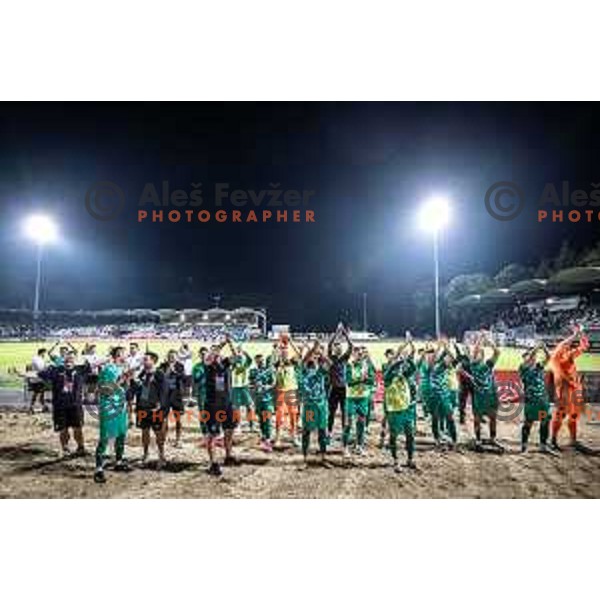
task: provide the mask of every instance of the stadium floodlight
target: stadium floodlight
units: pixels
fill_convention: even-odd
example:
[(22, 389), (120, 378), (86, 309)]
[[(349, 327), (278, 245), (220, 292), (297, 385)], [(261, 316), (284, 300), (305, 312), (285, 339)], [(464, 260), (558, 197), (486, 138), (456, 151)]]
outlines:
[(39, 314), (39, 305), (41, 281), (41, 272), (43, 251), (43, 247), (54, 242), (58, 239), (58, 230), (56, 224), (50, 217), (40, 214), (35, 214), (28, 217), (24, 222), (23, 229), (26, 236), (36, 244), (37, 248), (37, 269), (35, 291), (33, 307), (34, 329), (37, 333)]
[(421, 227), (425, 230), (437, 234), (446, 227), (450, 219), (450, 203), (446, 198), (440, 197), (434, 197), (423, 204), (420, 211), (420, 219)]
[(439, 307), (439, 254), (438, 250), (439, 242), (439, 234), (448, 224), (450, 220), (450, 202), (445, 197), (433, 197), (422, 205), (419, 215), (420, 224), (423, 229), (433, 233), (434, 270), (435, 288), (435, 330), (436, 338), (439, 339), (441, 334), (440, 305)]
[(58, 236), (57, 228), (56, 225), (52, 219), (45, 215), (36, 214), (28, 217), (24, 223), (24, 230), (26, 235), (35, 243), (39, 246), (43, 246), (56, 241)]

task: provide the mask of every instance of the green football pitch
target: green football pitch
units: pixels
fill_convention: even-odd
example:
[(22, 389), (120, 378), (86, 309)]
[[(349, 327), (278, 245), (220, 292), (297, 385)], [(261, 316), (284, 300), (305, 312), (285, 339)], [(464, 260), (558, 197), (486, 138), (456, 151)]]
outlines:
[[(18, 387), (22, 384), (19, 377), (9, 372), (14, 368), (21, 373), (25, 370), (37, 350), (43, 344), (30, 342), (0, 342), (0, 387)], [(516, 370), (521, 361), (521, 350), (503, 347), (497, 368), (501, 370)], [(394, 347), (402, 342), (399, 340), (386, 340), (365, 343), (377, 366), (381, 365), (386, 348)], [(179, 342), (167, 340), (138, 340), (142, 349), (148, 348), (158, 353), (162, 358), (169, 349), (179, 347)], [(586, 354), (578, 359), (578, 368), (582, 371), (600, 371), (600, 355)], [(258, 353), (271, 353), (271, 342), (249, 342), (243, 346), (253, 356)], [(97, 345), (98, 353), (103, 354), (112, 346), (118, 343), (127, 347), (130, 340), (98, 340)], [(195, 354), (201, 345), (209, 345), (198, 342), (192, 342), (191, 347)], [(73, 343), (77, 349), (83, 349), (84, 343)], [(49, 348), (53, 343), (45, 343), (44, 347)]]

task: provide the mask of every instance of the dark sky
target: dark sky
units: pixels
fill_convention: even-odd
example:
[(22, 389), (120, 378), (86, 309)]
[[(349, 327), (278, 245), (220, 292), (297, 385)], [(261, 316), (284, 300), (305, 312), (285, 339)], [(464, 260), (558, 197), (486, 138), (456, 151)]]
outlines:
[[(420, 200), (441, 192), (453, 200), (453, 221), (441, 244), (442, 278), (481, 269), (492, 275), (505, 263), (516, 261), (535, 266), (543, 256), (555, 255), (564, 237), (580, 248), (595, 243), (599, 225), (536, 223), (537, 200), (546, 182), (568, 181), (575, 187), (590, 190), (591, 183), (600, 182), (600, 115), (595, 104), (467, 103), (151, 103), (67, 103), (7, 104), (0, 105), (0, 307), (30, 306), (34, 279), (34, 249), (21, 237), (21, 219), (34, 210), (50, 213), (61, 223), (62, 243), (48, 250), (45, 260), (43, 308), (208, 307), (215, 292), (223, 295), (223, 305), (245, 304), (268, 305), (273, 322), (332, 327), (341, 315), (358, 319), (362, 292), (368, 292), (370, 323), (395, 332), (410, 324), (414, 289), (431, 284), (431, 242), (414, 224)], [(136, 223), (137, 202), (147, 181), (159, 188), (163, 180), (191, 192), (191, 183), (202, 182), (204, 208), (215, 212), (212, 188), (218, 182), (245, 189), (266, 189), (273, 181), (285, 189), (315, 190), (309, 209), (315, 210), (315, 224)], [(515, 181), (524, 189), (528, 204), (515, 221), (499, 222), (491, 218), (484, 206), (484, 193), (494, 181)], [(125, 191), (125, 207), (118, 218), (107, 223), (92, 219), (85, 208), (85, 190), (101, 179), (113, 182)]]

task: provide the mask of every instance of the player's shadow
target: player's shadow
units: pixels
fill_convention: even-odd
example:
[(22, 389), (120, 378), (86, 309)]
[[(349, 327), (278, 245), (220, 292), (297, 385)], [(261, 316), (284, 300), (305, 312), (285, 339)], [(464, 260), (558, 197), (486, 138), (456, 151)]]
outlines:
[(176, 474), (190, 470), (198, 469), (198, 464), (194, 462), (178, 460), (169, 461), (162, 465), (160, 469), (158, 467), (158, 461), (149, 461), (145, 464), (140, 461), (132, 462), (132, 466), (135, 470), (163, 472)]
[(238, 466), (248, 465), (255, 466), (262, 466), (267, 465), (271, 462), (269, 456), (238, 456), (237, 458), (238, 462)]
[(373, 470), (380, 471), (388, 466), (388, 461), (384, 460), (377, 460), (373, 458), (363, 458), (353, 461), (352, 458), (346, 462), (342, 462), (339, 466), (343, 468), (355, 467), (364, 470)]
[(478, 447), (474, 440), (470, 440), (465, 446), (467, 449), (475, 454), (483, 455), (490, 454), (500, 456), (500, 455), (511, 454), (513, 453), (510, 448), (505, 445), (500, 446), (492, 444), (489, 440), (483, 440), (481, 444)]
[(592, 448), (583, 444), (579, 443), (577, 447), (577, 453), (582, 454), (588, 456), (600, 456), (600, 449), (598, 449)]
[(60, 456), (50, 460), (40, 461), (29, 464), (25, 464), (18, 467), (12, 471), (16, 474), (22, 474), (47, 470), (54, 472), (60, 472), (62, 476), (72, 477), (73, 476), (79, 478), (80, 474), (89, 475), (90, 469), (89, 465), (76, 460), (76, 458), (82, 458), (73, 456), (65, 457)]
[(0, 459), (10, 461), (29, 460), (33, 458), (44, 456), (53, 456), (54, 453), (34, 444), (28, 443), (21, 444), (8, 446), (0, 446)]

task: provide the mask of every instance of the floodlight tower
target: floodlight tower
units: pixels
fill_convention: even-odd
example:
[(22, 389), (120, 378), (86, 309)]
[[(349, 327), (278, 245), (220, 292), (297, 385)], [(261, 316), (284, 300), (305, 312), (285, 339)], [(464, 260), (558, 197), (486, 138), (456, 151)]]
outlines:
[(23, 228), (25, 234), (37, 247), (37, 265), (35, 291), (34, 297), (33, 308), (34, 329), (37, 334), (38, 327), (41, 280), (41, 275), (43, 252), (43, 247), (56, 241), (58, 237), (58, 231), (55, 222), (48, 216), (39, 214), (35, 214), (28, 217), (24, 222)]
[(435, 331), (436, 339), (439, 339), (441, 334), (441, 326), (439, 296), (439, 239), (440, 233), (447, 225), (450, 219), (450, 203), (446, 198), (440, 197), (434, 197), (423, 204), (420, 211), (420, 222), (422, 228), (432, 234), (433, 242), (434, 265), (435, 295)]

